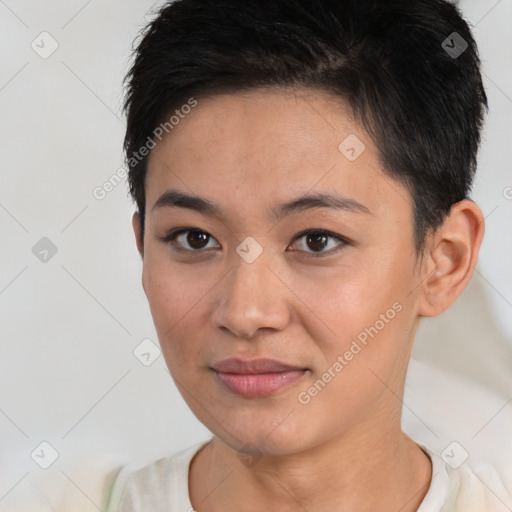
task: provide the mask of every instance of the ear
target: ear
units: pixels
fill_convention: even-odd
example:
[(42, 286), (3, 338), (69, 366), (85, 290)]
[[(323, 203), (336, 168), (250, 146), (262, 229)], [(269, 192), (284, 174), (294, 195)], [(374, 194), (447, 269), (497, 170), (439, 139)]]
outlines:
[(461, 294), (469, 282), (476, 264), (485, 229), (483, 214), (477, 204), (470, 200), (465, 199), (453, 205), (443, 224), (427, 239), (427, 248), (423, 257), (422, 280), (421, 290), (418, 303), (419, 307), (418, 314), (422, 316), (436, 316), (449, 308)]
[(141, 220), (140, 215), (138, 211), (135, 211), (132, 217), (132, 225), (136, 241), (137, 249), (143, 260), (144, 254), (144, 248), (142, 232)]

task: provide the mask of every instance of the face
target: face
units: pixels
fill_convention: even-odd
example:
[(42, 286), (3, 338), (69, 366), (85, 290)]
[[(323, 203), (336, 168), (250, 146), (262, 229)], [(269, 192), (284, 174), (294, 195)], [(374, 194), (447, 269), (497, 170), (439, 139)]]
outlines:
[[(143, 259), (143, 283), (168, 369), (192, 411), (209, 430), (235, 450), (248, 443), (260, 452), (274, 455), (300, 452), (350, 432), (383, 432), (390, 424), (399, 429), (401, 404), (389, 387), (398, 391), (404, 378), (417, 322), (418, 259), (414, 245), (411, 197), (403, 186), (382, 173), (376, 149), (366, 132), (352, 118), (341, 100), (324, 92), (275, 88), (202, 99), (150, 153), (146, 183), (146, 214)], [(204, 201), (187, 199), (178, 194), (197, 197)]]

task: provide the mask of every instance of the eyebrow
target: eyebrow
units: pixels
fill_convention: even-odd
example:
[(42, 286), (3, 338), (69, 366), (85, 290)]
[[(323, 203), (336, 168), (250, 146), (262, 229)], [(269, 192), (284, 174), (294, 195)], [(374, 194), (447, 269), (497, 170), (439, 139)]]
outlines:
[[(351, 213), (363, 213), (373, 215), (371, 211), (364, 205), (352, 199), (346, 197), (336, 192), (307, 194), (291, 201), (277, 205), (271, 210), (270, 217), (276, 221), (280, 221), (283, 218), (291, 214), (317, 208), (327, 208), (345, 211)], [(197, 196), (190, 195), (174, 189), (169, 189), (160, 196), (152, 207), (151, 211), (161, 208), (171, 208), (176, 207), (190, 209), (200, 213), (207, 214), (219, 217), (224, 217), (224, 213), (221, 207), (207, 199)]]

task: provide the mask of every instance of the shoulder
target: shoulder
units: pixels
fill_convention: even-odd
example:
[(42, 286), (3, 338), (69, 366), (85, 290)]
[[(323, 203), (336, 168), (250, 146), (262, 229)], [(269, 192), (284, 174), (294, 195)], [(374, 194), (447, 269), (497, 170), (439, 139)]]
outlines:
[[(448, 492), (446, 512), (460, 510), (467, 512), (479, 511), (494, 512), (508, 511), (512, 501), (512, 482), (506, 482), (504, 477), (492, 464), (482, 463), (464, 464), (457, 469), (447, 466), (447, 471), (450, 483)], [(445, 512), (444, 507), (441, 512)]]
[(152, 512), (167, 511), (177, 509), (186, 512), (190, 505), (188, 490), (188, 475), (190, 462), (194, 456), (206, 442), (201, 442), (167, 457), (163, 457), (139, 468), (128, 465), (122, 467), (117, 476), (111, 491), (107, 512), (135, 512), (151, 510)]
[(512, 483), (492, 465), (487, 463), (456, 460), (453, 451), (442, 454), (421, 444), (420, 445), (429, 455), (432, 461), (433, 468), (431, 485), (420, 507), (417, 512), (454, 512), (463, 510), (465, 512), (504, 512), (510, 510), (509, 506), (512, 502)]

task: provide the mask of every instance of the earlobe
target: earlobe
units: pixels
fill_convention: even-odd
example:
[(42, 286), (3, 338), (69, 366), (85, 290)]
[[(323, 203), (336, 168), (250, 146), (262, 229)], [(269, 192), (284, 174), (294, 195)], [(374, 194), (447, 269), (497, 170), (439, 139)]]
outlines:
[(428, 248), (425, 256), (422, 277), (422, 288), (419, 300), (419, 316), (436, 316), (448, 309), (461, 294), (469, 282), (478, 258), (479, 251), (485, 230), (483, 214), (477, 204), (472, 201), (465, 199), (453, 205), (443, 224), (430, 237)]
[(132, 225), (136, 241), (137, 249), (143, 260), (144, 257), (144, 247), (142, 233), (141, 219), (138, 211), (135, 211), (132, 217)]

